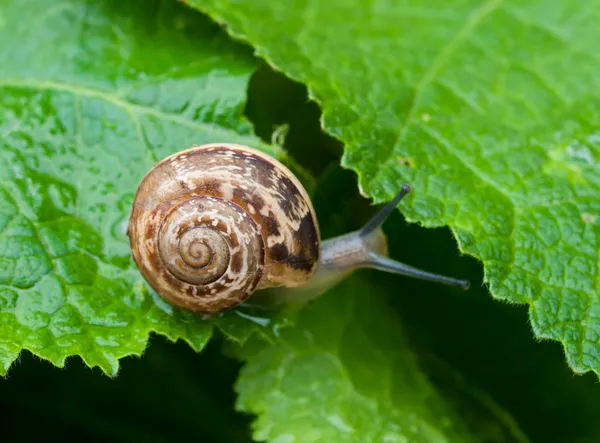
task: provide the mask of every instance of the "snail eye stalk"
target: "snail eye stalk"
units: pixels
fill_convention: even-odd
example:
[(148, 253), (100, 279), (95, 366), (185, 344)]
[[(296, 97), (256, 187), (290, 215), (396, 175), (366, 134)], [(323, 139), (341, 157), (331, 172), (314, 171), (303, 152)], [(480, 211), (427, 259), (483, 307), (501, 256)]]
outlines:
[(399, 203), (406, 195), (412, 191), (412, 188), (407, 184), (403, 184), (401, 189), (399, 193), (394, 197), (394, 199), (387, 204), (380, 210), (378, 211), (370, 221), (366, 223), (360, 231), (360, 235), (364, 237), (368, 235), (374, 231), (382, 225), (396, 208)]
[[(469, 281), (445, 276), (428, 272), (391, 259), (386, 256), (373, 251), (369, 251), (365, 260), (364, 266), (380, 270), (386, 272), (402, 275), (433, 282), (459, 287), (467, 291), (470, 285)], [(377, 231), (396, 208), (398, 204), (412, 189), (408, 184), (404, 184), (399, 192), (393, 199), (374, 215), (372, 219), (366, 223), (360, 231), (358, 235), (366, 240)]]

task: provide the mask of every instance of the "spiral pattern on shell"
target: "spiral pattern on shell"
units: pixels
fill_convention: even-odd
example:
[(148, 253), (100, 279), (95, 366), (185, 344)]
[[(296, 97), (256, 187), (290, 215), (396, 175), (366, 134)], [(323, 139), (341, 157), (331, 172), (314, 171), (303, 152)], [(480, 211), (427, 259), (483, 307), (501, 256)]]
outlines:
[(276, 286), (300, 286), (312, 277), (319, 259), (319, 228), (309, 197), (295, 176), (282, 163), (259, 151), (245, 146), (228, 144), (212, 144), (199, 146), (174, 154), (160, 162), (144, 177), (136, 193), (129, 224), (129, 234), (133, 258), (145, 279), (159, 295), (174, 305), (196, 312), (214, 314), (238, 305), (256, 290)]

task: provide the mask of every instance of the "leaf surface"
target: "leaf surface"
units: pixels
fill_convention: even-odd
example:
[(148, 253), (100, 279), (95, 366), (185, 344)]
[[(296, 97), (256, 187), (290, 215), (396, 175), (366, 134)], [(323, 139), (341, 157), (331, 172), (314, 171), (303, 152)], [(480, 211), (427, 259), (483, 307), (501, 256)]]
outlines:
[(600, 277), (599, 272), (600, 224), (600, 61), (598, 53), (600, 2), (497, 0), (480, 1), (388, 2), (368, 0), (280, 3), (270, 1), (190, 0), (190, 4), (227, 26), (232, 35), (250, 42), (261, 56), (293, 78), (305, 83), (322, 107), (324, 128), (346, 144), (343, 165), (357, 172), (361, 191), (377, 202), (390, 200), (403, 182), (409, 182), (415, 190), (403, 212), (408, 219), (429, 227), (449, 225), (462, 251), (480, 259), (484, 263), (485, 280), (494, 298), (529, 305), (531, 322), (536, 337), (558, 340), (563, 344), (569, 365), (575, 372), (600, 371)]
[(526, 438), (508, 416), (472, 397), (468, 409), (461, 412), (465, 404), (458, 401), (452, 403), (431, 384), (417, 360), (397, 316), (387, 306), (386, 296), (393, 292), (393, 287), (369, 282), (364, 276), (353, 277), (301, 312), (294, 327), (283, 330), (276, 344), (266, 345), (250, 341), (241, 352), (247, 362), (242, 370), (236, 389), (239, 393), (238, 406), (241, 410), (258, 414), (258, 418), (253, 424), (255, 439), (259, 441), (319, 442), (324, 441), (347, 442), (412, 442), (416, 443), (469, 442), (527, 442)]
[[(139, 355), (145, 348), (149, 331), (156, 331), (174, 340), (182, 338), (198, 351), (211, 336), (212, 323), (170, 307), (147, 288), (131, 258), (126, 230), (132, 198), (141, 179), (155, 162), (176, 151), (207, 142), (240, 142), (259, 147), (260, 143), (242, 114), (247, 84), (255, 63), (248, 50), (230, 42), (216, 25), (172, 1), (81, 1), (7, 0), (0, 10), (0, 114), (0, 205), (0, 372), (4, 374), (23, 348), (62, 367), (69, 355), (79, 354), (90, 366), (98, 366), (111, 375), (117, 372), (119, 358), (131, 354)], [(248, 322), (235, 321), (235, 332), (241, 336), (249, 334)]]

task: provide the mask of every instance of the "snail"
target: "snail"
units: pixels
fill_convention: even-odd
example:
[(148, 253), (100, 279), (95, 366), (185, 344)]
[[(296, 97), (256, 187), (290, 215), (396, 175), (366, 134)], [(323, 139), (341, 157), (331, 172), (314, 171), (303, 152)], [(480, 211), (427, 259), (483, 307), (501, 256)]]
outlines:
[(215, 144), (197, 146), (171, 155), (156, 164), (141, 181), (134, 198), (128, 229), (133, 258), (143, 277), (158, 294), (172, 305), (209, 316), (231, 309), (243, 303), (255, 292), (257, 297), (270, 303), (303, 301), (317, 296), (357, 269), (366, 267), (461, 287), (467, 290), (469, 282), (423, 271), (388, 258), (386, 238), (380, 226), (412, 188), (407, 185), (360, 230), (321, 242), (316, 214), (306, 190), (290, 170), (276, 159), (254, 148), (235, 144)]

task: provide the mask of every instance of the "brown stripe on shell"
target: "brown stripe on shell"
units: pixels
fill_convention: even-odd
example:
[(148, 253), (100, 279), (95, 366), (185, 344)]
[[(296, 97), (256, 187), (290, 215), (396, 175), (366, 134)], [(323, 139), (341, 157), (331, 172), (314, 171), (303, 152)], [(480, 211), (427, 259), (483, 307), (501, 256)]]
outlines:
[(253, 194), (249, 196), (249, 201), (257, 211), (259, 211), (263, 208), (265, 203), (263, 199), (258, 195), (254, 194)]
[(264, 228), (267, 233), (268, 236), (280, 236), (279, 226), (277, 220), (276, 216), (271, 212), (269, 212), (269, 216), (263, 217)]

